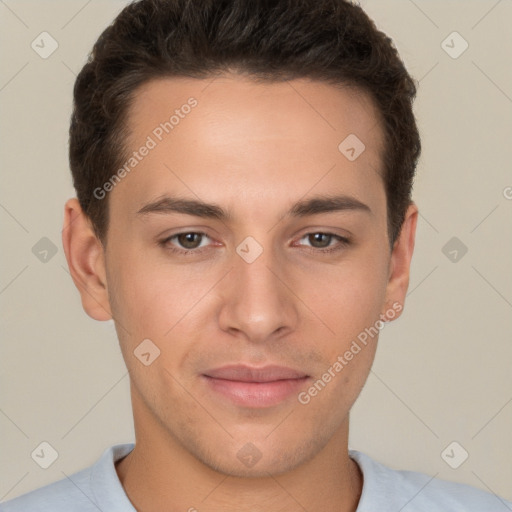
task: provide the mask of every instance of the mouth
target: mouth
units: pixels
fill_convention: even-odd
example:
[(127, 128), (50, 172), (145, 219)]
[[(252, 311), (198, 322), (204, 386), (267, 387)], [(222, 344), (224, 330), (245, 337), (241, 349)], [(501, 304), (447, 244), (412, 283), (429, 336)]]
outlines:
[(258, 368), (241, 365), (232, 365), (206, 371), (201, 377), (210, 391), (219, 398), (226, 399), (236, 406), (255, 408), (263, 408), (277, 405), (297, 394), (310, 378), (306, 373), (287, 367), (279, 366), (267, 366)]

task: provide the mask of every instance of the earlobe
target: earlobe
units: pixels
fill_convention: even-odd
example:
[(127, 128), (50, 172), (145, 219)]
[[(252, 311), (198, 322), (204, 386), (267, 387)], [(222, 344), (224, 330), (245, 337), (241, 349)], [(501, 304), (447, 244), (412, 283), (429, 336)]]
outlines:
[[(409, 282), (411, 261), (414, 249), (418, 210), (417, 206), (412, 201), (407, 210), (400, 234), (394, 245), (391, 256), (389, 266), (389, 273), (386, 294), (386, 299), (385, 303), (386, 311), (391, 308), (400, 313), (392, 318), (398, 318), (403, 310)], [(393, 304), (399, 304), (400, 308), (393, 307)], [(385, 310), (381, 313), (385, 316)]]
[(112, 318), (108, 295), (106, 276), (104, 247), (96, 235), (89, 219), (83, 212), (77, 199), (73, 198), (67, 201), (65, 206), (64, 223), (62, 234), (62, 241), (70, 273), (74, 282), (80, 293), (83, 307), (85, 311), (90, 317), (101, 321), (108, 320)]

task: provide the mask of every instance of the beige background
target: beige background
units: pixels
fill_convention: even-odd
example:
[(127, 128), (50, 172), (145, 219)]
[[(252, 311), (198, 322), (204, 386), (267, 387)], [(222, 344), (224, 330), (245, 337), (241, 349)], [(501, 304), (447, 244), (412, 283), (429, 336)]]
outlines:
[[(353, 411), (350, 445), (393, 467), (423, 471), (441, 478), (468, 483), (512, 499), (512, 265), (512, 148), (512, 31), (512, 0), (486, 1), (367, 0), (360, 3), (394, 40), (411, 73), (421, 82), (416, 108), (424, 149), (414, 193), (421, 212), (410, 290), (404, 316), (383, 330), (375, 364), (364, 390)], [(112, 324), (91, 321), (82, 311), (79, 298), (67, 272), (60, 239), (64, 200), (73, 195), (67, 160), (67, 132), (73, 82), (98, 34), (126, 2), (109, 0), (49, 1), (1, 0), (0, 9), (2, 42), (0, 59), (1, 155), (0, 224), (3, 245), (0, 290), (2, 333), (0, 419), (0, 500), (8, 499), (72, 473), (94, 462), (108, 445), (133, 440), (128, 378)], [(44, 471), (29, 456), (42, 441), (48, 441), (60, 454), (54, 464)], [(456, 470), (449, 467), (440, 454), (454, 440), (469, 452), (469, 458)], [(31, 43), (42, 32), (47, 30), (60, 46), (48, 59), (42, 59), (31, 47)], [(469, 43), (469, 48), (455, 60), (440, 45), (455, 30)], [(45, 264), (34, 255), (31, 248), (45, 236), (59, 249)], [(468, 247), (468, 253), (453, 263), (441, 250), (453, 236)], [(448, 42), (456, 52), (463, 41), (451, 38)]]

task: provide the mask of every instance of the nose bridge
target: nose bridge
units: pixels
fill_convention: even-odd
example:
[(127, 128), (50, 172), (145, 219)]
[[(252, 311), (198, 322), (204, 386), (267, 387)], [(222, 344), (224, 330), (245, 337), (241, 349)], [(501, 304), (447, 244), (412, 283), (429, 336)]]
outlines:
[(259, 301), (264, 298), (268, 303), (278, 300), (282, 292), (280, 289), (282, 285), (275, 275), (277, 268), (275, 260), (271, 253), (272, 251), (267, 249), (254, 261), (250, 263), (243, 261), (237, 262), (236, 270), (237, 278), (242, 290), (247, 291), (242, 295), (248, 300)]
[(221, 327), (225, 330), (243, 332), (248, 339), (254, 342), (263, 341), (274, 334), (293, 328), (297, 320), (296, 312), (291, 295), (280, 279), (286, 280), (284, 276), (278, 279), (281, 267), (270, 246), (264, 248), (253, 239), (246, 239), (237, 247), (236, 252), (233, 256), (233, 268), (229, 275), (230, 282), (229, 289), (225, 295), (220, 316)]

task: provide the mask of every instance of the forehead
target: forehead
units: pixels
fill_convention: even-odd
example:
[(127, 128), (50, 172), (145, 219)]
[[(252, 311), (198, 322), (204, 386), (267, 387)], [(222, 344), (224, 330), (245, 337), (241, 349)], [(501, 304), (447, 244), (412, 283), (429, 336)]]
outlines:
[[(197, 101), (198, 108), (193, 109), (194, 117), (200, 117), (204, 130), (199, 131), (199, 126), (195, 125), (194, 130), (204, 142), (208, 141), (218, 145), (226, 145), (231, 142), (223, 136), (228, 132), (232, 140), (244, 139), (250, 129), (253, 140), (257, 137), (268, 140), (277, 136), (282, 140), (297, 140), (306, 137), (316, 142), (330, 134), (336, 138), (349, 131), (365, 138), (368, 145), (379, 146), (381, 142), (380, 116), (372, 100), (361, 89), (344, 85), (334, 86), (324, 82), (307, 79), (300, 79), (277, 82), (264, 82), (237, 75), (229, 74), (207, 79), (191, 79), (182, 77), (153, 80), (146, 83), (137, 90), (129, 111), (129, 125), (133, 132), (146, 131), (169, 119), (174, 113), (184, 107), (191, 98)], [(221, 123), (222, 131), (211, 130)], [(183, 119), (183, 113), (176, 112)], [(180, 131), (187, 130), (182, 126)]]
[[(383, 140), (379, 115), (372, 100), (358, 89), (332, 86), (323, 82), (301, 79), (283, 82), (257, 82), (245, 77), (226, 75), (208, 79), (171, 78), (154, 80), (144, 84), (136, 93), (127, 118), (130, 135), (128, 156), (151, 140), (152, 149), (137, 164), (137, 169), (116, 189), (114, 197), (130, 193), (135, 205), (168, 192), (167, 188), (202, 197), (211, 197), (214, 190), (216, 202), (232, 202), (234, 197), (260, 197), (272, 202), (283, 200), (283, 191), (292, 196), (303, 195), (311, 188), (349, 192), (358, 197), (382, 193), (381, 167)], [(365, 149), (357, 159), (346, 158), (352, 148), (358, 153)]]

